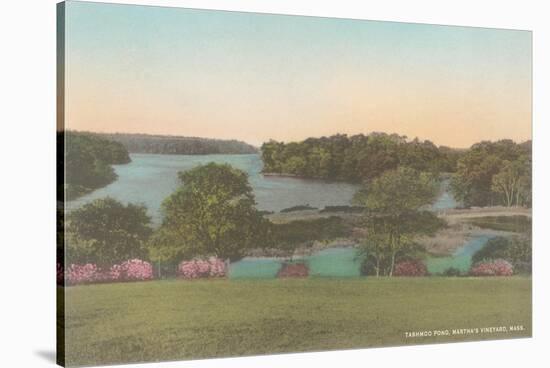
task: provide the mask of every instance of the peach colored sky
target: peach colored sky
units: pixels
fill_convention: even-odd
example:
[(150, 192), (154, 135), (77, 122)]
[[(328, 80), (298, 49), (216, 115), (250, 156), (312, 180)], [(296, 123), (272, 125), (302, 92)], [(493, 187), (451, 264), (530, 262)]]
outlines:
[(338, 133), (354, 134), (381, 131), (428, 139), (443, 145), (466, 147), (480, 140), (507, 138), (522, 141), (531, 138), (531, 32), (303, 17), (296, 17), (91, 3), (68, 2), (66, 16), (67, 51), (66, 58), (66, 126), (70, 129), (104, 132), (131, 132), (240, 139), (257, 145), (269, 139), (288, 141)]

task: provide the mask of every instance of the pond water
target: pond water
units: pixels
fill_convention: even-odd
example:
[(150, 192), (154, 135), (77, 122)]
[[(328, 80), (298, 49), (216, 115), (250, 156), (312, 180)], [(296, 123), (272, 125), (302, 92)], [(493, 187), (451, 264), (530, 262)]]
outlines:
[(441, 183), (441, 190), (439, 195), (435, 202), (431, 206), (432, 211), (442, 211), (448, 209), (456, 208), (458, 206), (458, 202), (454, 198), (449, 189), (450, 181), (449, 179), (444, 179)]
[(482, 235), (472, 238), (454, 252), (452, 256), (442, 257), (431, 257), (426, 261), (426, 265), (430, 273), (435, 274), (441, 273), (451, 267), (455, 268), (463, 272), (467, 272), (471, 266), (471, 259), (474, 253), (481, 249), (494, 235)]
[[(250, 183), (254, 192), (258, 209), (277, 212), (283, 209), (299, 205), (308, 205), (318, 208), (322, 208), (326, 206), (349, 205), (359, 185), (348, 183), (322, 180), (272, 176), (265, 176), (261, 174), (262, 166), (261, 156), (257, 154), (237, 155), (171, 155), (149, 154), (131, 154), (132, 163), (121, 165), (112, 165), (118, 176), (117, 180), (105, 187), (94, 191), (82, 197), (68, 202), (66, 207), (70, 210), (96, 199), (109, 196), (125, 203), (141, 203), (145, 205), (154, 223), (158, 225), (161, 221), (160, 209), (162, 201), (176, 190), (179, 184), (177, 176), (178, 172), (191, 169), (199, 165), (211, 162), (222, 163), (227, 163), (248, 173)], [(457, 203), (447, 189), (449, 180), (444, 180), (441, 193), (430, 209), (438, 211), (456, 207)]]
[[(315, 277), (360, 277), (361, 259), (357, 249), (348, 247), (336, 247), (323, 250), (309, 256), (299, 257), (294, 257), (293, 261), (302, 261), (309, 266), (309, 275)], [(481, 235), (472, 238), (450, 256), (442, 257), (430, 257), (425, 261), (428, 271), (432, 274), (440, 274), (451, 267), (455, 268), (466, 274), (471, 266), (471, 258), (473, 254), (482, 248), (493, 235)], [(229, 270), (229, 277), (234, 279), (247, 278), (275, 278), (285, 260), (278, 258), (247, 257), (239, 261), (231, 264)]]
[[(294, 257), (292, 261), (297, 261), (306, 263), (309, 269), (309, 275), (315, 277), (356, 277), (360, 276), (361, 259), (358, 255), (357, 249), (348, 247), (336, 247), (322, 250), (312, 255), (300, 257)], [(247, 257), (239, 261), (231, 264), (229, 270), (229, 277), (234, 279), (245, 278), (275, 278), (284, 260), (279, 258), (265, 258)]]
[(318, 180), (271, 176), (265, 176), (261, 175), (262, 163), (259, 154), (239, 155), (170, 155), (148, 154), (131, 154), (132, 163), (122, 165), (113, 165), (114, 169), (118, 176), (117, 180), (109, 185), (70, 202), (66, 205), (69, 210), (76, 208), (92, 200), (109, 196), (126, 203), (141, 203), (146, 206), (155, 224), (159, 224), (161, 220), (160, 208), (162, 201), (172, 193), (179, 184), (177, 176), (177, 172), (191, 169), (201, 164), (206, 164), (210, 162), (227, 163), (248, 173), (250, 183), (254, 192), (258, 209), (277, 212), (283, 209), (298, 205), (308, 205), (319, 208), (338, 205), (349, 205), (358, 187), (349, 183)]

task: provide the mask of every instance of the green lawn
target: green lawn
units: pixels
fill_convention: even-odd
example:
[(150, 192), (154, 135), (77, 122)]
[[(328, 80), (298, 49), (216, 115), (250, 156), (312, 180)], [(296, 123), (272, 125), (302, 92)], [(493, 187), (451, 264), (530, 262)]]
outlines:
[[(152, 282), (82, 286), (66, 288), (66, 356), (68, 365), (91, 365), (113, 363), (185, 359), (368, 347), (531, 336), (531, 279), (519, 277), (505, 278), (432, 278), (408, 278), (380, 279), (371, 278), (335, 279), (311, 278), (307, 279), (273, 280), (157, 281)], [(521, 332), (493, 333), (443, 337), (405, 338), (405, 332), (464, 328), (508, 326), (523, 325), (526, 329)]]

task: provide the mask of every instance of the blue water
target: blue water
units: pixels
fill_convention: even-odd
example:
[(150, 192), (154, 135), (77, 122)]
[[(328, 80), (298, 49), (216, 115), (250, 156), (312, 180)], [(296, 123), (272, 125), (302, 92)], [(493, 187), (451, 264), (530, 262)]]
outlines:
[[(149, 154), (131, 154), (132, 163), (122, 165), (114, 165), (113, 167), (118, 176), (117, 180), (109, 185), (72, 201), (68, 202), (67, 207), (70, 210), (96, 199), (109, 196), (125, 203), (140, 203), (145, 205), (154, 223), (158, 225), (161, 221), (161, 204), (163, 200), (176, 190), (179, 184), (177, 176), (178, 172), (191, 169), (201, 164), (206, 164), (210, 162), (227, 163), (248, 173), (250, 183), (254, 192), (258, 209), (277, 212), (283, 209), (299, 205), (308, 205), (318, 208), (322, 208), (326, 206), (349, 205), (355, 193), (359, 186), (355, 184), (321, 180), (271, 176), (262, 176), (261, 171), (263, 165), (259, 154), (239, 155), (171, 155)], [(443, 180), (443, 190), (431, 208), (437, 211), (456, 207), (457, 203), (447, 189), (449, 180)]]
[(435, 211), (440, 211), (455, 208), (459, 205), (450, 192), (449, 187), (450, 179), (444, 179), (441, 184), (442, 186), (441, 191), (436, 201), (432, 204), (431, 209)]
[(481, 235), (473, 238), (455, 251), (452, 256), (442, 257), (431, 257), (426, 261), (426, 265), (430, 273), (434, 274), (438, 274), (443, 272), (450, 267), (456, 268), (462, 272), (467, 272), (471, 266), (471, 259), (474, 253), (483, 248), (487, 241), (493, 237), (493, 235)]
[(256, 154), (244, 155), (170, 155), (148, 154), (131, 154), (132, 163), (122, 165), (114, 165), (114, 169), (118, 176), (117, 180), (109, 185), (68, 203), (68, 210), (76, 208), (95, 199), (109, 196), (125, 203), (141, 203), (146, 206), (155, 224), (159, 224), (161, 220), (160, 206), (163, 200), (176, 190), (179, 184), (177, 177), (177, 172), (191, 169), (199, 165), (211, 162), (222, 163), (227, 163), (248, 173), (250, 183), (254, 192), (258, 209), (277, 212), (283, 209), (299, 205), (308, 205), (319, 208), (330, 206), (351, 204), (351, 199), (359, 186), (342, 182), (332, 182), (320, 180), (270, 176), (265, 177), (261, 174), (262, 164), (260, 156)]
[[(328, 248), (320, 251), (308, 256), (298, 257), (294, 257), (293, 261), (305, 262), (309, 269), (309, 275), (313, 277), (356, 277), (360, 276), (361, 259), (359, 258), (357, 249), (348, 247), (337, 247), (335, 248)], [(247, 257), (239, 261), (231, 264), (229, 270), (229, 277), (234, 279), (247, 278), (275, 278), (283, 263), (284, 259), (274, 258), (265, 258)]]
[[(309, 267), (309, 275), (313, 277), (360, 277), (361, 259), (358, 255), (358, 249), (345, 247), (336, 247), (322, 250), (309, 256), (299, 257), (293, 257), (294, 261), (304, 262)], [(455, 251), (452, 256), (442, 257), (431, 257), (426, 260), (426, 265), (430, 274), (439, 274), (451, 267), (455, 268), (464, 273), (468, 272), (471, 266), (471, 258), (475, 252), (481, 249), (493, 235), (481, 235), (473, 238)], [(247, 257), (230, 265), (229, 277), (234, 279), (247, 278), (275, 278), (283, 263), (284, 259)]]
[(311, 276), (330, 277), (357, 277), (361, 275), (360, 271), (362, 261), (356, 248), (328, 248), (306, 257), (304, 259), (309, 268), (309, 273)]
[[(299, 257), (293, 257), (294, 261), (304, 262), (309, 267), (309, 275), (313, 277), (360, 277), (361, 259), (358, 255), (358, 249), (345, 247), (336, 247), (322, 250), (309, 256)], [(431, 257), (425, 260), (429, 273), (437, 275), (452, 267), (457, 269), (466, 274), (470, 269), (472, 256), (485, 245), (492, 235), (481, 235), (472, 238), (450, 256), (442, 257)], [(258, 258), (248, 257), (230, 265), (229, 277), (234, 279), (245, 278), (275, 278), (284, 260), (276, 258)]]

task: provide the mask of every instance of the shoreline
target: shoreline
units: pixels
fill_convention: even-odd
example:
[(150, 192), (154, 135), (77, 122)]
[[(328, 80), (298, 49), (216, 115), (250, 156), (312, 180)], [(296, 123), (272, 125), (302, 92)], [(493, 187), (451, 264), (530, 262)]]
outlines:
[[(462, 209), (450, 209), (443, 211), (435, 211), (437, 215), (448, 223), (448, 228), (440, 230), (433, 237), (422, 237), (418, 239), (425, 245), (427, 252), (435, 256), (452, 256), (454, 252), (472, 239), (483, 235), (498, 236), (511, 236), (519, 234), (514, 232), (479, 227), (469, 223), (469, 219), (485, 217), (518, 216), (532, 217), (532, 208), (493, 206), (489, 207)], [(298, 220), (312, 220), (334, 216), (338, 216), (345, 221), (356, 222), (362, 214), (335, 211), (331, 212), (321, 212), (321, 210), (304, 210), (285, 213), (275, 213), (264, 216), (273, 223), (286, 223)], [(313, 246), (306, 249), (301, 249), (292, 257), (313, 253), (317, 251), (346, 244), (346, 246), (356, 247), (361, 240), (356, 238), (337, 239), (324, 243), (318, 242)], [(254, 250), (250, 255), (257, 257), (278, 257), (278, 252)], [(361, 226), (355, 226), (359, 231)]]
[(320, 181), (341, 183), (345, 183), (353, 185), (360, 185), (360, 181), (356, 181), (339, 178), (331, 178), (311, 176), (300, 175), (288, 173), (284, 173), (266, 172), (260, 171), (260, 174), (266, 177), (272, 177), (289, 178), (305, 180), (313, 180)]

